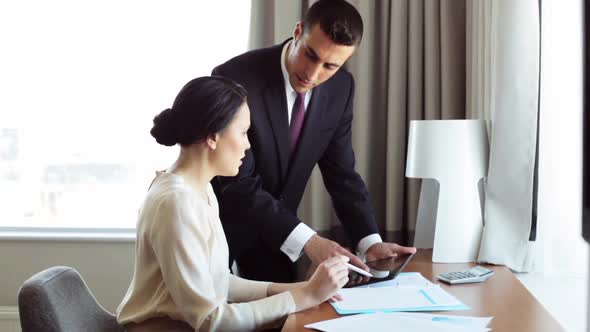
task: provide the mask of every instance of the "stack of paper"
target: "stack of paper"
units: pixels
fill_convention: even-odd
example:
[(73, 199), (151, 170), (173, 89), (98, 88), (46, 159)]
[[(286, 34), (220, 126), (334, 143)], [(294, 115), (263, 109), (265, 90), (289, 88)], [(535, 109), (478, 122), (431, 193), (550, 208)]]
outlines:
[(375, 314), (366, 314), (343, 317), (305, 325), (306, 328), (314, 329), (327, 332), (369, 331), (376, 332), (388, 331), (405, 332), (415, 331), (428, 332), (481, 332), (490, 330), (487, 326), (492, 318), (490, 317), (473, 317), (423, 314), (419, 313), (377, 313)]
[(418, 273), (403, 273), (393, 280), (355, 288), (342, 289), (338, 293), (343, 297), (343, 301), (333, 302), (331, 304), (339, 314), (373, 313), (376, 312), (445, 311), (452, 310), (467, 310), (470, 308), (464, 304), (439, 286), (430, 282)]

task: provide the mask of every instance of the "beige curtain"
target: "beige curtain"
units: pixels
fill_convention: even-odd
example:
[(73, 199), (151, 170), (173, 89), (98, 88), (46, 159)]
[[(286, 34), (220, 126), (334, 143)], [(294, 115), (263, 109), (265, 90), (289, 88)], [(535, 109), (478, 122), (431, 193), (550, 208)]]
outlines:
[[(405, 168), (408, 124), (411, 119), (466, 119), (465, 97), (466, 55), (465, 30), (465, 0), (386, 0), (369, 1), (350, 1), (360, 12), (365, 24), (365, 30), (361, 46), (347, 64), (347, 68), (356, 79), (356, 93), (353, 132), (353, 142), (357, 160), (357, 170), (367, 184), (376, 214), (376, 219), (386, 240), (407, 244), (412, 243), (419, 193), (419, 181), (405, 179)], [(295, 23), (311, 3), (307, 1), (253, 0), (250, 48), (269, 46), (290, 37)], [(323, 184), (320, 171), (316, 168), (310, 180), (299, 211), (299, 217), (314, 229), (337, 238), (341, 233), (338, 222)]]

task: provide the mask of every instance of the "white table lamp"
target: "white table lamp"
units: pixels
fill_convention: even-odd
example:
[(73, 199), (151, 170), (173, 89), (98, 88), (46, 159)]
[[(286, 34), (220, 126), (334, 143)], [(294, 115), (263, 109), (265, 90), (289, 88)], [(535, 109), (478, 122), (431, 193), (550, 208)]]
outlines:
[(423, 178), (415, 231), (414, 246), (421, 248), (433, 248), (432, 262), (447, 263), (472, 262), (477, 259), (483, 225), (483, 186), (481, 180), (486, 177), (488, 167), (489, 149), (485, 120), (424, 120), (410, 122), (406, 171), (406, 176), (410, 178)]

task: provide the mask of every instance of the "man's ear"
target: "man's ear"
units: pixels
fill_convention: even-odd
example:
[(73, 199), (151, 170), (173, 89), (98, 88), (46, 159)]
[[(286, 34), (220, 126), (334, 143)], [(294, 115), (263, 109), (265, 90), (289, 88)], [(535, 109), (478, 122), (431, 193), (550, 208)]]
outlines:
[(211, 134), (207, 137), (206, 142), (207, 145), (210, 149), (215, 150), (216, 148), (219, 137), (219, 134), (217, 133), (213, 134)]
[(295, 26), (293, 34), (293, 39), (295, 42), (299, 40), (303, 34), (304, 32), (303, 22), (302, 21), (298, 21)]

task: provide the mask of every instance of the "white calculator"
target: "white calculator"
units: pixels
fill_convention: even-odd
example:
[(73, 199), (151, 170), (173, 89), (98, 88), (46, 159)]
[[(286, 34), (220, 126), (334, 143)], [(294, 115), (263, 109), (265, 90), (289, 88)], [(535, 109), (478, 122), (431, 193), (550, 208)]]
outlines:
[(472, 283), (485, 281), (488, 278), (495, 273), (491, 270), (481, 266), (477, 266), (468, 270), (459, 272), (451, 272), (439, 274), (437, 278), (442, 281), (451, 284)]

